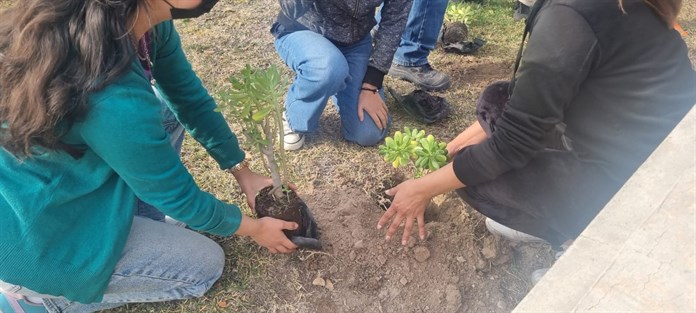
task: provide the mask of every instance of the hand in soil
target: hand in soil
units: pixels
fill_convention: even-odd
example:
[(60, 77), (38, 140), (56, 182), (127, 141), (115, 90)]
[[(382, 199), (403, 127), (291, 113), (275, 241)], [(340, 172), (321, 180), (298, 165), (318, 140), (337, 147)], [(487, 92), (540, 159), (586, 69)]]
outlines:
[(389, 224), (386, 235), (386, 240), (390, 240), (397, 230), (400, 225), (404, 222), (404, 229), (402, 237), (402, 245), (406, 245), (410, 237), (412, 228), (415, 220), (417, 220), (420, 240), (424, 240), (426, 233), (424, 219), (424, 213), (431, 198), (423, 193), (416, 180), (408, 180), (389, 190), (385, 193), (395, 198), (387, 211), (378, 222), (377, 228), (380, 229)]
[(294, 251), (298, 247), (294, 243), (287, 238), (283, 230), (293, 230), (298, 228), (298, 224), (293, 222), (289, 222), (269, 217), (264, 217), (254, 221), (257, 221), (257, 227), (251, 232), (250, 236), (256, 243), (268, 249), (272, 253), (289, 253)]

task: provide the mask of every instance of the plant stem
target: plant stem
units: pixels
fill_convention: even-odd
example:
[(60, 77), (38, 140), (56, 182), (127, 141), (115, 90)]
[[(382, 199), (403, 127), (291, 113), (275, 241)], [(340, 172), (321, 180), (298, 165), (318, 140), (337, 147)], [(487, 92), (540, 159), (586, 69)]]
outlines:
[(268, 166), (271, 176), (273, 183), (273, 193), (277, 200), (278, 199), (283, 196), (282, 182), (277, 163), (276, 163), (273, 146), (274, 146), (275, 139), (272, 134), (270, 126), (266, 123), (264, 123), (263, 130), (266, 136), (270, 140), (269, 144), (262, 146), (261, 151), (265, 156), (268, 162)]

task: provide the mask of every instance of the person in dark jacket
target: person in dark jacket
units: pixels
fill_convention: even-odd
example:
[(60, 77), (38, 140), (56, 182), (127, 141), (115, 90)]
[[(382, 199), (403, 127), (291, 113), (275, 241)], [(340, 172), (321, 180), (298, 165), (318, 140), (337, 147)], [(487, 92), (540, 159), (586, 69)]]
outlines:
[[(381, 89), (384, 76), (388, 71), (406, 24), (411, 6), (411, 0), (355, 0), (347, 1), (280, 0), (281, 10), (271, 30), (275, 38), (275, 48), (280, 56), (296, 75), (286, 97), (285, 132), (285, 150), (298, 150), (304, 143), (304, 134), (316, 130), (319, 125), (319, 119), (330, 97), (334, 96), (333, 102), (337, 107), (340, 115), (343, 135), (346, 140), (365, 146), (375, 145), (386, 136), (390, 120)], [(372, 38), (370, 31), (376, 24), (375, 9), (383, 4), (379, 29)]]
[[(681, 0), (629, 0), (615, 1), (547, 0), (532, 22), (532, 30), (510, 98), (501, 110), (478, 107), (478, 113), (499, 112), (498, 116), (479, 116), (479, 120), (448, 144), (448, 151), (454, 158), (452, 163), (422, 178), (407, 181), (386, 192), (395, 197), (392, 205), (378, 222), (378, 228), (387, 226), (386, 239), (394, 236), (400, 224), (405, 222), (402, 240), (406, 243), (416, 219), (421, 239), (425, 236), (423, 216), (427, 204), (433, 196), (454, 190), (471, 206), (489, 218), (513, 230), (546, 240), (556, 247), (577, 237), (602, 208), (696, 103), (696, 75), (690, 62), (686, 45), (673, 26), (681, 5)], [(486, 99), (480, 99), (479, 104), (486, 104)]]

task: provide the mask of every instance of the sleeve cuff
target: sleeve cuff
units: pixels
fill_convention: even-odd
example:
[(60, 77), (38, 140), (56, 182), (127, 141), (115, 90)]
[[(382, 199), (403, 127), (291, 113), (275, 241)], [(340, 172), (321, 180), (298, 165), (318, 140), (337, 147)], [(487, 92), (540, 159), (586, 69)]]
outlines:
[(222, 236), (230, 236), (236, 233), (240, 226), (242, 218), (242, 214), (240, 209), (234, 205), (221, 203), (226, 207), (222, 208), (218, 207), (217, 209), (222, 209), (225, 215), (220, 223), (212, 228), (205, 231), (215, 235)]
[(368, 83), (378, 88), (376, 89), (381, 89), (383, 86), (383, 82), (385, 74), (376, 68), (371, 66), (368, 66), (365, 76), (363, 80), (363, 83)]
[(208, 150), (209, 154), (215, 159), (221, 169), (224, 170), (228, 169), (239, 163), (245, 159), (245, 152), (236, 145), (231, 142), (228, 144), (222, 145)]

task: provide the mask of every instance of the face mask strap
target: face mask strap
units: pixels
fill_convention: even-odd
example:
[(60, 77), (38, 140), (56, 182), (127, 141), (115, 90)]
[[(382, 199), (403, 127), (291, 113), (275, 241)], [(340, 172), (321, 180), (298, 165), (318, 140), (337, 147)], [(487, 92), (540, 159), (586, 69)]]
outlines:
[(163, 0), (164, 2), (168, 4), (171, 8), (176, 8), (167, 0)]

